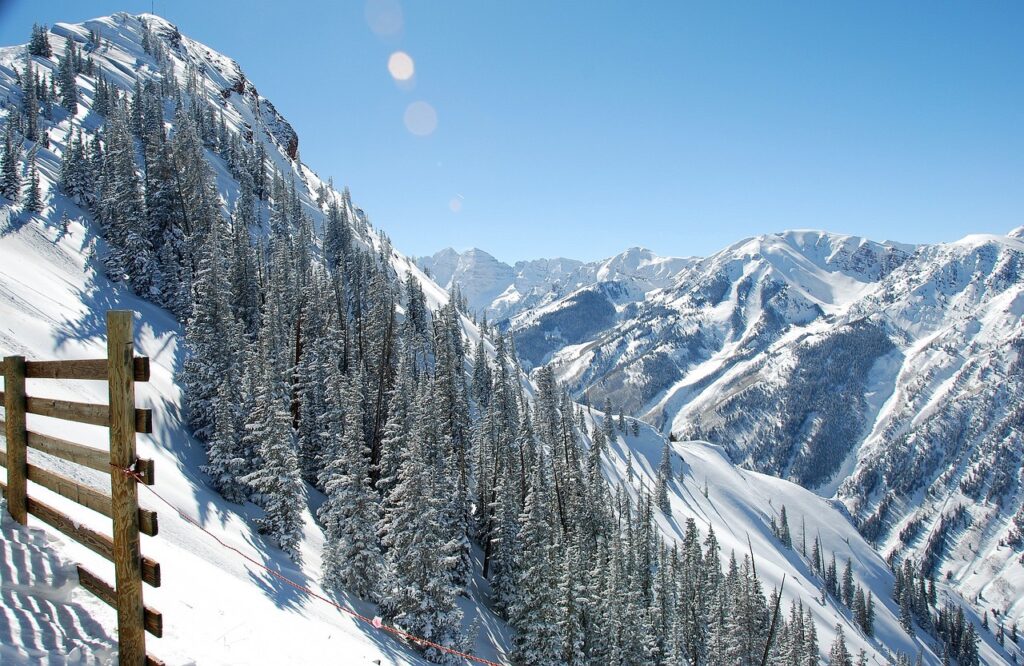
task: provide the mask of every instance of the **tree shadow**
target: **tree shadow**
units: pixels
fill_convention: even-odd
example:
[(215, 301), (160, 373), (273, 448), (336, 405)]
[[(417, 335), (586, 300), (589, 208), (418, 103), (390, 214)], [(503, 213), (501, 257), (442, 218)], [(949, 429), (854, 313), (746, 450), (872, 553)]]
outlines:
[[(26, 226), (33, 216), (29, 214), (17, 212), (15, 203), (6, 203), (0, 206), (0, 238), (17, 233)], [(4, 202), (9, 200), (2, 199)]]
[[(248, 576), (280, 609), (299, 611), (304, 600), (311, 597), (296, 586), (309, 589), (313, 583), (301, 568), (301, 563), (291, 561), (284, 552), (267, 544), (265, 539), (254, 539), (247, 535), (244, 540), (252, 549), (257, 551), (266, 570), (257, 570), (249, 569)], [(282, 576), (296, 585), (294, 586), (281, 579)], [(279, 575), (273, 575), (271, 571)]]

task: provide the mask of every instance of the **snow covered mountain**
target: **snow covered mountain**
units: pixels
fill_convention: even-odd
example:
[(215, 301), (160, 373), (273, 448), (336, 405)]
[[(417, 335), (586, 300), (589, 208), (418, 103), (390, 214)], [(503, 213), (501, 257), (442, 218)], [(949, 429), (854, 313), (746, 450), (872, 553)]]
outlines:
[(981, 608), (1020, 618), (1024, 585), (1020, 461), (1022, 441), (1020, 359), (1024, 291), (1021, 233), (1019, 228), (1006, 236), (972, 236), (948, 245), (911, 246), (811, 231), (795, 231), (743, 240), (676, 273), (671, 284), (617, 309), (614, 296), (597, 284), (516, 316), (512, 324), (520, 354), (535, 363), (547, 362), (579, 398), (634, 414), (681, 438), (707, 439), (723, 446), (735, 463), (795, 481), (823, 495), (843, 500), (863, 534), (887, 556), (910, 556), (951, 581)]
[[(997, 373), (1005, 360), (1019, 376), (1018, 346), (1007, 351), (998, 345), (999, 330), (1020, 320), (1019, 299), (1005, 296), (1012, 271), (1003, 255), (1004, 245), (1016, 253), (1022, 242), (1010, 239), (978, 240), (959, 249), (920, 257), (911, 248), (812, 233), (796, 233), (746, 242), (708, 260), (665, 259), (636, 248), (604, 262), (585, 264), (564, 260), (519, 263), (511, 269), (478, 251), (458, 258), (451, 252), (424, 264), (441, 284), (428, 277), (415, 263), (391, 247), (386, 235), (370, 226), (366, 215), (353, 205), (347, 192), (336, 192), (299, 159), (299, 137), (245, 76), (236, 62), (181, 34), (176, 27), (156, 16), (119, 14), (75, 25), (58, 23), (45, 37), (55, 55), (31, 57), (38, 78), (61, 77), (60, 66), (69, 39), (84, 53), (74, 83), (78, 105), (73, 111), (44, 96), (31, 120), (36, 123), (34, 140), (28, 137), (29, 122), (9, 108), (0, 117), (6, 137), (20, 152), (5, 146), (3, 169), (12, 153), (20, 175), (39, 195), (39, 210), (32, 210), (32, 197), (21, 192), (18, 203), (0, 193), (0, 355), (21, 354), (30, 358), (79, 358), (103, 355), (103, 311), (114, 307), (136, 311), (137, 351), (152, 358), (152, 381), (139, 388), (139, 402), (154, 409), (155, 433), (140, 438), (140, 454), (156, 459), (157, 490), (216, 536), (278, 572), (367, 616), (387, 612), (378, 605), (325, 582), (331, 527), (319, 510), (354, 471), (333, 478), (326, 495), (305, 475), (299, 485), (301, 502), (294, 507), (299, 523), (298, 540), (279, 549), (275, 534), (262, 530), (272, 509), (244, 498), (232, 502), (224, 498), (223, 478), (210, 473), (212, 442), (193, 438), (195, 401), (181, 381), (188, 363), (196, 359), (196, 317), (173, 313), (181, 305), (168, 283), (142, 284), (115, 241), (118, 233), (131, 237), (131, 228), (118, 228), (120, 211), (103, 209), (117, 202), (89, 200), (88, 187), (72, 194), (69, 158), (85, 141), (104, 143), (96, 162), (117, 159), (116, 126), (97, 108), (112, 101), (131, 110), (122, 97), (132, 93), (140, 110), (137, 132), (155, 117), (172, 144), (167, 154), (192, 151), (212, 170), (213, 186), (200, 201), (185, 200), (184, 220), (195, 220), (208, 204), (219, 218), (232, 219), (231, 230), (251, 230), (261, 250), (268, 245), (266, 265), (275, 269), (264, 278), (270, 285), (290, 283), (280, 277), (281, 264), (309, 262), (308, 274), (321, 277), (317, 262), (364, 284), (346, 285), (353, 302), (379, 307), (378, 295), (400, 293), (399, 304), (386, 300), (384, 309), (358, 313), (367, 319), (386, 311), (382, 332), (390, 321), (411, 343), (423, 343), (422, 356), (434, 359), (449, 349), (429, 347), (431, 329), (444, 341), (443, 307), (448, 305), (447, 289), (466, 275), (479, 281), (479, 292), (461, 292), (498, 318), (516, 312), (513, 329), (537, 365), (553, 355), (558, 373), (577, 389), (585, 383), (592, 402), (608, 396), (621, 405), (638, 375), (612, 362), (612, 355), (627, 350), (639, 364), (660, 352), (680, 369), (716, 361), (724, 370), (705, 369), (710, 382), (747, 368), (756, 354), (785, 345), (794, 328), (839, 327), (842, 319), (867, 340), (864, 353), (894, 354), (893, 350), (913, 347), (904, 339), (890, 341), (891, 349), (859, 330), (875, 315), (859, 313), (854, 306), (874, 294), (892, 322), (903, 323), (907, 336), (916, 335), (928, 343), (913, 350), (918, 362), (935, 364), (930, 413), (941, 415), (942, 396), (955, 387), (949, 380), (963, 367), (949, 368), (948, 346), (969, 335), (971, 344), (988, 345)], [(534, 500), (524, 506), (509, 483), (495, 485), (486, 501), (507, 508), (513, 523), (546, 536), (532, 553), (546, 553), (534, 569), (553, 585), (537, 594), (550, 600), (558, 590), (559, 608), (538, 607), (550, 621), (533, 627), (518, 615), (505, 622), (495, 587), (510, 584), (484, 572), (487, 553), (475, 543), (469, 550), (471, 575), (456, 603), (458, 629), (469, 636), (463, 647), (486, 659), (509, 661), (521, 645), (514, 638), (513, 624), (547, 637), (558, 627), (547, 661), (562, 661), (556, 651), (573, 649), (562, 617), (580, 617), (584, 608), (600, 617), (585, 617), (590, 632), (595, 622), (608, 622), (611, 644), (650, 645), (629, 632), (642, 632), (653, 625), (655, 599), (697, 612), (685, 590), (702, 599), (700, 613), (718, 609), (716, 622), (709, 621), (706, 637), (724, 641), (729, 635), (756, 637), (758, 654), (767, 637), (767, 610), (773, 588), (783, 587), (782, 599), (786, 650), (805, 644), (804, 619), (789, 624), (791, 603), (800, 603), (817, 630), (816, 655), (826, 658), (840, 626), (850, 651), (862, 650), (877, 663), (893, 661), (897, 652), (939, 664), (942, 652), (920, 627), (901, 628), (900, 608), (891, 596), (896, 581), (885, 561), (849, 522), (847, 504), (863, 526), (885, 499), (877, 491), (864, 494), (864, 505), (856, 505), (846, 494), (847, 505), (814, 494), (788, 481), (737, 468), (729, 458), (740, 458), (755, 445), (739, 428), (721, 445), (696, 441), (668, 443), (659, 431), (645, 424), (614, 427), (608, 415), (565, 401), (557, 409), (542, 403), (552, 395), (544, 381), (532, 386), (512, 368), (513, 380), (498, 389), (520, 384), (527, 389), (522, 398), (513, 397), (509, 403), (533, 401), (521, 414), (525, 425), (512, 436), (503, 431), (489, 444), (484, 433), (504, 416), (495, 408), (487, 413), (478, 394), (474, 399), (472, 436), (485, 453), (493, 446), (495, 456), (508, 454), (514, 443), (529, 450), (535, 418), (538, 465), (519, 464), (523, 479), (529, 470), (538, 497), (548, 491), (561, 516), (563, 494), (571, 500), (572, 487), (557, 486), (559, 470), (574, 473), (562, 483), (575, 482), (590, 502), (573, 508), (567, 500), (564, 512), (577, 511), (581, 525), (562, 525)], [(163, 564), (163, 587), (146, 590), (146, 599), (165, 614), (165, 637), (148, 642), (153, 653), (173, 664), (306, 664), (340, 657), (347, 663), (422, 663), (425, 654), (293, 589), (231, 553), (142, 493), (142, 504), (161, 513), (160, 536), (143, 541), (143, 550)], [(74, 560), (109, 576), (108, 564), (74, 542), (34, 526), (27, 529), (15, 526), (5, 516), (0, 535), (0, 593), (5, 601), (0, 611), (0, 659), (14, 663), (108, 663), (116, 646), (112, 611), (78, 587), (68, 563)], [(704, 599), (702, 589), (680, 572), (678, 599), (670, 580), (650, 581), (652, 571), (693, 572), (712, 529), (725, 564), (733, 554), (738, 564), (719, 585), (715, 598)], [(822, 592), (830, 554), (840, 563), (851, 561), (851, 583), (873, 594), (875, 615), (870, 636), (840, 594)], [(0, 48), (0, 97), (18, 109), (27, 107), (25, 47)], [(468, 317), (455, 313), (456, 338), (468, 351), (477, 345), (489, 367), (501, 372), (502, 338), (483, 332)], [(310, 282), (311, 292), (301, 294), (308, 320), (297, 316), (305, 335), (342, 294), (327, 280)], [(692, 649), (719, 649), (730, 654), (744, 646), (685, 646), (672, 644), (671, 636), (691, 638), (706, 635), (688, 628), (689, 619), (671, 621), (663, 614), (664, 629), (651, 639), (680, 658)], [(675, 312), (680, 329), (694, 334), (709, 322), (717, 322), (693, 348), (670, 335), (669, 326), (661, 326), (660, 342), (646, 340), (641, 328)], [(630, 549), (589, 545), (584, 528), (600, 522), (602, 512), (615, 505), (619, 518), (613, 541), (627, 543)], [(254, 185), (244, 182), (254, 168), (249, 156), (259, 155), (255, 168), (278, 172), (273, 191), (253, 205), (253, 220), (241, 214)], [(70, 427), (30, 416), (30, 427), (70, 439), (102, 445), (102, 433), (89, 426)], [(955, 311), (966, 317), (974, 299), (998, 301), (981, 324), (950, 331), (936, 323)], [(52, 397), (104, 403), (103, 387), (61, 381), (47, 385)], [(670, 424), (670, 409), (659, 402), (682, 379), (672, 379), (648, 398), (637, 398), (635, 411)], [(971, 264), (942, 270), (943, 262), (959, 262), (969, 247), (977, 247), (979, 266), (1001, 266), (991, 284), (962, 274)], [(560, 317), (559, 313), (572, 306), (584, 311), (608, 311), (604, 327), (592, 334), (571, 329), (572, 315)], [(100, 530), (103, 519), (34, 485), (30, 492)], [(670, 544), (691, 545), (682, 562), (669, 568), (670, 551), (662, 551), (647, 568), (632, 559), (652, 552), (656, 535)], [(107, 478), (32, 452), (29, 456), (83, 482), (104, 490)], [(218, 253), (208, 249), (198, 255), (193, 302), (203, 304), (204, 285), (214, 284), (211, 270), (202, 263)], [(598, 373), (619, 371), (621, 393), (615, 393), (614, 381), (590, 382), (590, 369), (579, 365), (584, 346), (593, 343), (598, 348), (588, 360)], [(900, 268), (913, 261), (936, 272), (945, 292), (930, 291), (916, 277)], [(1011, 653), (997, 646), (993, 635), (982, 633), (980, 656), (987, 664), (1008, 660)], [(895, 409), (883, 410), (884, 390), (871, 400), (891, 423), (908, 432), (919, 425)], [(131, 138), (133, 164), (160, 165), (160, 159), (145, 151), (145, 140)], [(579, 478), (585, 469), (568, 463), (570, 453), (596, 462), (597, 477), (585, 485)], [(777, 534), (785, 506), (795, 542), (801, 536), (808, 546), (786, 545)], [(934, 309), (914, 318), (898, 304), (911, 300), (911, 291)], [(951, 586), (939, 580), (939, 596), (958, 604), (962, 579), (954, 576)], [(984, 489), (991, 489), (997, 474), (980, 463), (970, 469)], [(266, 287), (267, 308), (281, 307), (269, 321), (286, 320), (287, 302), (278, 302), (272, 287)], [(528, 344), (530, 327), (549, 332), (558, 343), (545, 352), (544, 342)], [(157, 261), (165, 278), (176, 264), (171, 239)], [(904, 461), (879, 455), (872, 469), (882, 476)], [(1013, 557), (1001, 559), (1001, 584), (1013, 590)], [(371, 378), (361, 377), (362, 387), (347, 375), (344, 386), (346, 399), (371, 385)], [(579, 562), (579, 554), (587, 547), (605, 548), (605, 556)], [(635, 651), (621, 657), (625, 663), (648, 663), (655, 657)], [(489, 468), (485, 454), (472, 464), (477, 484)], [(665, 490), (665, 507), (653, 509), (651, 491), (660, 485)], [(266, 348), (274, 345), (272, 326), (262, 326), (259, 339)], [(154, 111), (137, 100), (149, 98), (148, 89), (165, 102)], [(452, 367), (482, 369), (482, 364), (459, 358), (448, 359)], [(334, 253), (334, 244), (352, 244), (342, 267)], [(362, 336), (327, 328), (355, 346), (364, 344)], [(719, 402), (709, 401), (700, 413), (710, 424)], [(301, 399), (310, 401), (313, 387), (329, 382), (305, 381)], [(175, 80), (182, 83), (181, 109), (171, 102)], [(198, 126), (199, 149), (188, 142), (191, 122)], [(706, 278), (701, 290), (686, 288), (690, 276)], [(236, 309), (245, 315), (244, 302), (224, 302), (220, 310)], [(287, 331), (284, 347), (291, 350), (300, 333)], [(391, 437), (403, 436), (397, 419), (388, 421)], [(305, 443), (305, 435), (288, 430), (284, 440)], [(428, 501), (429, 487), (421, 487), (424, 511), (437, 508)], [(416, 430), (407, 446), (431, 435), (430, 431)], [(811, 542), (820, 546), (822, 558), (812, 565)], [(438, 310), (437, 318), (424, 324), (421, 310)], [(871, 284), (893, 284), (892, 299)], [(743, 626), (729, 611), (735, 608), (748, 613)], [(889, 516), (905, 510), (897, 501), (889, 501)], [(329, 463), (338, 463), (338, 451), (322, 453)], [(1018, 427), (999, 412), (1001, 428)], [(945, 489), (968, 476), (944, 478)], [(158, 209), (159, 198), (145, 201), (149, 212)], [(718, 562), (709, 559), (706, 571), (722, 571)], [(411, 466), (422, 462), (412, 454), (401, 456)], [(284, 408), (283, 421), (288, 428), (295, 417)], [(984, 365), (968, 369), (991, 379)], [(532, 512), (542, 517), (535, 522), (519, 517)], [(411, 411), (430, 412), (417, 403), (407, 405)], [(424, 405), (432, 404), (426, 390), (419, 391)], [(401, 416), (401, 403), (396, 400), (390, 412)], [(544, 486), (548, 474), (555, 476), (553, 489)], [(417, 418), (429, 423), (432, 413), (420, 413)], [(968, 608), (968, 623), (981, 624)], [(961, 528), (946, 519), (948, 533)], [(308, 219), (313, 229), (290, 221)], [(893, 364), (890, 375), (910, 364)], [(301, 251), (316, 237), (311, 254)], [(614, 351), (621, 337), (628, 339), (620, 351)], [(275, 252), (290, 259), (275, 264)], [(290, 376), (308, 367), (286, 368)], [(482, 389), (474, 373), (473, 393)], [(343, 357), (354, 358), (358, 352), (349, 348)], [(1009, 382), (990, 382), (994, 391)], [(921, 451), (907, 444), (908, 456)], [(101, 221), (93, 212), (96, 207), (104, 211)], [(891, 449), (879, 439), (879, 452)], [(867, 381), (876, 382), (873, 365)], [(935, 421), (931, 428), (941, 430), (943, 421)], [(498, 478), (500, 466), (495, 462), (492, 472)], [(221, 442), (219, 431), (208, 440)], [(503, 548), (502, 538), (489, 542)], [(505, 462), (515, 468), (515, 455)], [(455, 466), (450, 459), (439, 469)], [(207, 237), (203, 246), (216, 247)], [(260, 464), (272, 464), (266, 455)]]
[(445, 248), (432, 256), (417, 259), (417, 264), (428, 271), (429, 275), (440, 285), (448, 289), (453, 285), (459, 285), (461, 293), (473, 310), (487, 309), (515, 280), (516, 274), (513, 268), (481, 250), (471, 249), (459, 254), (453, 248)]
[[(118, 14), (77, 24), (56, 24), (47, 35), (54, 54), (62, 54), (69, 39), (87, 54), (94, 73), (77, 75), (78, 107), (74, 116), (54, 103), (46, 116), (41, 103), (39, 142), (17, 139), (27, 150), (18, 169), (30, 181), (33, 161), (44, 206), (37, 213), (0, 195), (0, 355), (19, 354), (31, 359), (92, 358), (104, 356), (104, 312), (110, 308), (136, 311), (136, 349), (151, 358), (152, 381), (138, 387), (138, 403), (154, 409), (155, 433), (139, 438), (140, 455), (156, 460), (158, 491), (215, 536), (277, 572), (323, 595), (321, 563), (325, 535), (315, 516), (325, 496), (306, 486), (296, 563), (257, 532), (260, 508), (223, 500), (202, 470), (207, 461), (206, 447), (190, 434), (180, 378), (185, 357), (183, 327), (169, 312), (137, 296), (125, 283), (107, 279), (103, 257), (111, 255), (102, 225), (81, 200), (62, 190), (62, 160), (74, 140), (94, 140), (105, 124), (96, 108), (99, 80), (122, 93), (169, 75), (194, 82), (198, 98), (217, 109), (225, 133), (262, 151), (269, 167), (294, 175), (299, 205), (319, 228), (328, 222), (323, 203), (325, 195), (345, 206), (355, 243), (388, 259), (395, 274), (419, 277), (428, 308), (446, 303), (447, 295), (403, 256), (390, 251), (389, 243), (341, 193), (334, 192), (297, 158), (298, 137), (269, 101), (259, 95), (236, 62), (181, 34), (175, 26), (156, 16)], [(328, 654), (343, 655), (347, 663), (424, 663), (419, 653), (335, 609), (286, 586), (266, 572), (239, 558), (141, 492), (141, 504), (161, 514), (160, 536), (143, 540), (143, 551), (162, 564), (163, 586), (146, 590), (146, 600), (165, 614), (165, 636), (149, 640), (150, 651), (171, 664), (302, 664), (319, 662)], [(112, 610), (78, 586), (71, 562), (79, 562), (112, 580), (110, 563), (58, 533), (14, 526), (3, 505), (3, 534), (0, 540), (3, 605), (0, 615), (0, 662), (109, 664), (116, 653), (116, 623)], [(508, 644), (508, 628), (480, 603), (480, 592), (464, 600), (465, 621), (480, 625), (480, 642), (469, 646), (479, 656), (495, 659)], [(25, 46), (0, 48), (0, 99), (19, 109), (24, 103)], [(214, 173), (220, 214), (228, 215), (239, 198), (240, 186), (224, 158), (207, 147), (202, 157)], [(106, 388), (75, 382), (50, 382), (34, 387), (30, 379), (28, 391), (47, 391), (48, 396), (103, 404)], [(102, 430), (29, 416), (29, 428), (102, 447)], [(99, 531), (109, 531), (109, 521), (35, 485), (31, 493)], [(110, 488), (101, 474), (31, 451), (28, 458), (101, 490)], [(32, 57), (38, 76), (58, 76), (58, 58)], [(372, 616), (375, 607), (352, 596), (335, 597), (351, 609)], [(158, 63), (150, 39), (160, 39), (166, 60)], [(168, 130), (177, 128), (173, 105), (165, 109)], [(12, 125), (10, 106), (0, 118), (5, 131)], [(264, 207), (261, 225), (269, 225)]]
[(652, 289), (667, 285), (676, 273), (692, 261), (687, 259), (659, 256), (643, 248), (634, 247), (610, 259), (586, 263), (564, 258), (517, 261), (513, 267), (499, 261), (484, 251), (476, 248), (459, 253), (451, 248), (446, 248), (429, 257), (417, 258), (417, 264), (428, 271), (438, 284), (448, 289), (456, 285), (472, 311), (484, 313), (492, 320), (503, 321), (523, 312), (547, 305), (581, 288), (597, 284), (624, 283), (623, 289), (632, 294), (641, 295)]

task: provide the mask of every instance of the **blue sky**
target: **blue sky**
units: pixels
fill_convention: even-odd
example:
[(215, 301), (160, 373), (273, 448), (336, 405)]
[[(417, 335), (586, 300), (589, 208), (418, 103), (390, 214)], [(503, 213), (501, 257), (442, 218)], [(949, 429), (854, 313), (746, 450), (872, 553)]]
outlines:
[[(1004, 233), (1024, 221), (1024, 4), (1017, 2), (946, 3), (732, 2), (481, 2), (477, 0), (377, 0), (350, 2), (157, 1), (154, 8), (186, 33), (237, 59), (253, 82), (298, 129), (302, 158), (319, 173), (351, 188), (355, 200), (406, 254), (427, 254), (446, 246), (482, 248), (505, 260), (559, 255), (593, 260), (639, 244), (663, 254), (707, 254), (743, 237), (790, 228), (817, 228), (907, 242), (944, 241), (975, 232)], [(149, 1), (0, 0), (0, 44), (27, 42), (31, 22), (75, 21), (120, 10), (150, 11)], [(427, 102), (437, 113), (436, 129), (424, 137), (412, 134), (403, 119), (414, 102)], [(416, 63), (412, 83), (399, 83), (388, 74), (388, 58), (400, 49)]]

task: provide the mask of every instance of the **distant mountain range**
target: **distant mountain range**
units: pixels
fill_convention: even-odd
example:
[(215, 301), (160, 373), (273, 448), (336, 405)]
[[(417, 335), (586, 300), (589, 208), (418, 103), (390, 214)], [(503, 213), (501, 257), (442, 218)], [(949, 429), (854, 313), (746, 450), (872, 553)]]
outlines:
[(476, 249), (460, 255), (448, 250), (425, 262), (441, 284), (454, 282), (466, 293), (492, 272), (479, 267), (482, 258), (505, 269), (489, 291), (472, 293), (469, 302), (510, 326), (520, 355), (531, 368), (549, 364), (578, 399), (636, 415), (679, 439), (704, 439), (723, 446), (735, 463), (800, 483), (824, 496), (842, 500), (862, 534), (885, 555), (912, 555), (982, 605), (1018, 614), (1022, 611), (1024, 524), (1021, 466), (1024, 444), (1024, 226), (1004, 235), (973, 235), (949, 244), (909, 245), (815, 231), (792, 231), (745, 239), (703, 259), (664, 258), (636, 248), (605, 261), (580, 264), (561, 259), (547, 263), (560, 269), (540, 272), (537, 262), (520, 262), (510, 268)]
[(695, 260), (659, 256), (644, 248), (635, 247), (607, 260), (586, 263), (572, 259), (561, 258), (520, 261), (510, 266), (482, 250), (474, 248), (460, 253), (451, 248), (444, 249), (431, 256), (416, 259), (417, 264), (428, 272), (439, 285), (446, 288), (457, 285), (472, 310), (486, 314), (492, 320), (507, 319), (519, 313), (546, 305), (578, 289), (598, 282), (615, 281), (628, 281), (637, 289), (647, 290), (668, 285), (675, 275)]

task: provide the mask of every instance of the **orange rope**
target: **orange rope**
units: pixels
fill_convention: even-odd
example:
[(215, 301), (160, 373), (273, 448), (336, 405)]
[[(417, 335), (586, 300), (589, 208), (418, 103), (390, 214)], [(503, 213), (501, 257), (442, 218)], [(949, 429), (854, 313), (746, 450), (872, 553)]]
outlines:
[(275, 571), (233, 546), (223, 541), (143, 482), (143, 478), (140, 473), (130, 468), (122, 468), (112, 463), (112, 467), (135, 480), (181, 518), (199, 529), (215, 540), (219, 545), (236, 553), (250, 563), (260, 568), (290, 586), (334, 607), (339, 610), (372, 626), (425, 647), (431, 647), (464, 659), (489, 666), (502, 666), (501, 664), (439, 644), (391, 626), (383, 625), (378, 621), (362, 615), (331, 600)]

